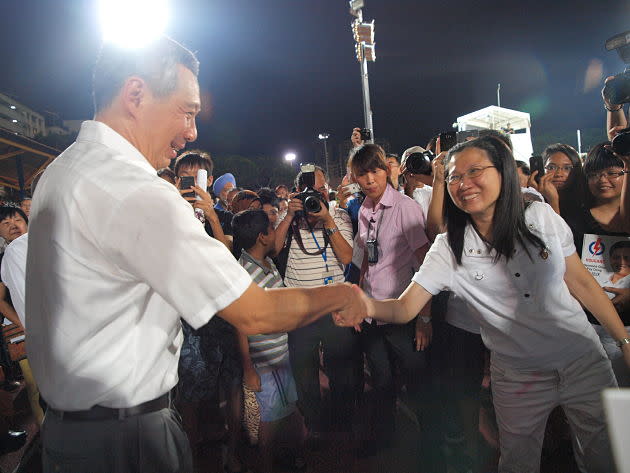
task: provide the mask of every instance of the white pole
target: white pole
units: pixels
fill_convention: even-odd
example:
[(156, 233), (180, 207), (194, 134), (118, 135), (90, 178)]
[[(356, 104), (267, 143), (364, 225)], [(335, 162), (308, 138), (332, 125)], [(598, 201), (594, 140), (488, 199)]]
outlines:
[(498, 83), (497, 88), (497, 103), (498, 107), (501, 107), (500, 93), (501, 85), (502, 84)]
[(577, 139), (578, 149), (578, 153), (581, 154), (581, 132), (578, 128), (577, 133)]

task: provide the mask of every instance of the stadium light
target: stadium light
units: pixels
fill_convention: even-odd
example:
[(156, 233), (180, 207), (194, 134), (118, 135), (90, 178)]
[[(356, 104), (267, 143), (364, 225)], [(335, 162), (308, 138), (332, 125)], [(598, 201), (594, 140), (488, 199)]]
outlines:
[(103, 41), (113, 42), (121, 46), (132, 48), (141, 47), (157, 37), (163, 34), (168, 22), (168, 0), (100, 0), (100, 12), (103, 36)]
[(291, 152), (285, 154), (285, 160), (291, 164), (295, 161), (297, 157), (295, 153)]

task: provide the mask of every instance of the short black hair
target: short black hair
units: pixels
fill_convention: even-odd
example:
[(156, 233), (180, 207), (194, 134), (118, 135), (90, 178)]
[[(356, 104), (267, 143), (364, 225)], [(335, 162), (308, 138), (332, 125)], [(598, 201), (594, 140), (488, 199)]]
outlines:
[(531, 173), (529, 166), (526, 162), (520, 160), (516, 160), (516, 165), (517, 169), (521, 169), (523, 173), (523, 174), (528, 176), (532, 174)]
[(22, 217), (28, 225), (28, 218), (24, 212), (20, 208), (11, 206), (0, 206), (0, 222), (7, 218), (15, 216), (16, 214)]
[(279, 208), (278, 198), (273, 190), (267, 187), (259, 188), (256, 192), (261, 202), (261, 205), (268, 204), (274, 207)]
[(261, 233), (267, 235), (270, 223), (269, 218), (264, 210), (256, 209), (242, 211), (233, 216), (232, 220), (233, 238), (234, 253), (239, 256), (242, 249), (247, 250), (251, 249), (256, 243), (258, 237)]
[(386, 159), (388, 158), (392, 158), (396, 159), (397, 163), (399, 164), (401, 163), (401, 159), (399, 155), (395, 153), (387, 153), (386, 155)]
[(613, 154), (612, 150), (609, 149), (610, 142), (606, 141), (595, 145), (588, 153), (584, 163), (584, 174), (586, 175), (590, 173), (600, 171), (612, 167), (624, 167), (624, 164), (622, 160)]
[(112, 42), (103, 43), (93, 71), (93, 94), (95, 113), (99, 113), (110, 105), (118, 94), (126, 80), (132, 76), (138, 76), (145, 80), (154, 95), (158, 97), (166, 97), (175, 91), (178, 85), (178, 65), (182, 65), (198, 77), (199, 62), (192, 52), (174, 40), (166, 36), (161, 36), (144, 47), (140, 48), (127, 48)]
[(159, 177), (166, 176), (170, 178), (174, 181), (175, 181), (176, 177), (177, 177), (174, 171), (167, 167), (163, 168), (161, 168), (157, 170), (157, 174)]
[(212, 176), (213, 170), (213, 162), (209, 153), (199, 150), (191, 150), (185, 152), (178, 156), (175, 162), (174, 169), (175, 175), (179, 177), (179, 170), (183, 167), (194, 167), (196, 166), (207, 171), (208, 177)]

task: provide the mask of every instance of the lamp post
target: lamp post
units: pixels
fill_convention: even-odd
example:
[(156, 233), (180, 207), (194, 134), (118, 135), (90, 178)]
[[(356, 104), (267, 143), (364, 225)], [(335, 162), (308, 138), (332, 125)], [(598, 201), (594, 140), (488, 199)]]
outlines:
[(327, 133), (321, 133), (318, 135), (318, 139), (323, 140), (324, 145), (325, 161), (325, 165), (326, 173), (329, 177), (330, 175), (329, 170), (329, 166), (328, 162), (329, 162), (328, 156), (327, 145), (327, 139), (331, 136)]
[(355, 42), (356, 57), (360, 64), (361, 70), (361, 77), (365, 128), (370, 130), (370, 139), (365, 141), (369, 143), (374, 143), (374, 135), (372, 119), (372, 114), (370, 102), (368, 70), (367, 61), (374, 62), (375, 58), (374, 25), (374, 20), (370, 23), (363, 22), (362, 9), (364, 5), (364, 0), (352, 0), (349, 2), (350, 8), (350, 12), (355, 18), (351, 25)]

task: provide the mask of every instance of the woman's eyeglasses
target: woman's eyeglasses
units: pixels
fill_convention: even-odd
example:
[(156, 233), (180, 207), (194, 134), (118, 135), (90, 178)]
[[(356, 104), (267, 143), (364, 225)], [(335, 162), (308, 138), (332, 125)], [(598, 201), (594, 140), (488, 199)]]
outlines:
[(562, 171), (567, 173), (571, 172), (574, 166), (572, 165), (568, 165), (560, 166), (553, 164), (548, 164), (545, 168), (547, 171), (551, 172)]
[(587, 173), (586, 176), (589, 181), (597, 181), (604, 177), (608, 180), (615, 180), (619, 178), (626, 173), (623, 171), (617, 171), (608, 170), (604, 171)]
[(470, 179), (474, 179), (482, 174), (486, 169), (490, 168), (494, 168), (496, 166), (491, 165), (483, 167), (474, 167), (462, 174), (451, 174), (446, 177), (446, 181), (448, 185), (452, 185), (460, 183), (464, 177), (468, 177)]

